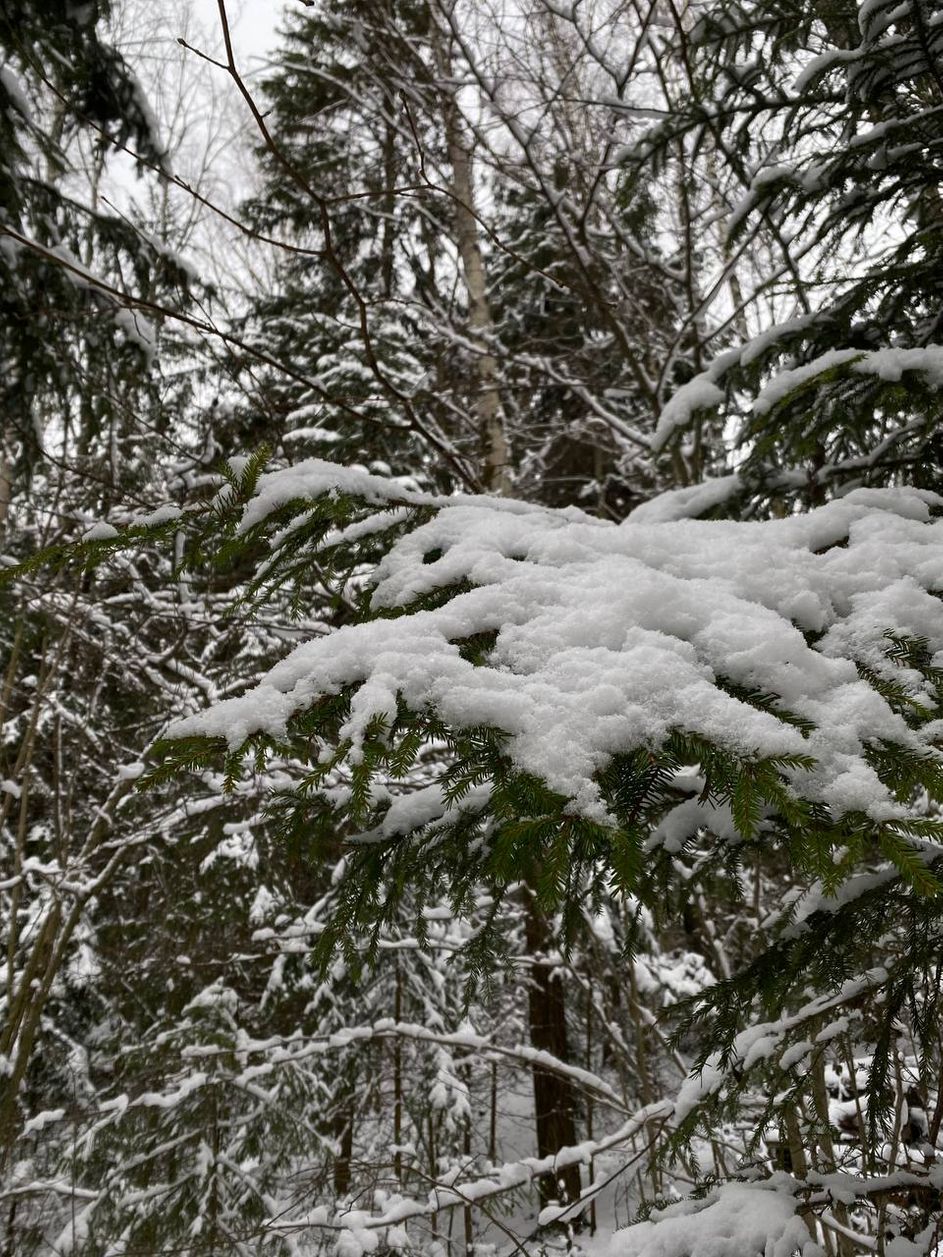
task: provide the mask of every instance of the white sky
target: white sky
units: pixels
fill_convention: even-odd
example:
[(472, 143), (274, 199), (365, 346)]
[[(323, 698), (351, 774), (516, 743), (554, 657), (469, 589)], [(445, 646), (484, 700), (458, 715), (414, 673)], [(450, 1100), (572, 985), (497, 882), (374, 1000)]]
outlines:
[[(177, 45), (178, 38), (216, 60), (224, 58), (217, 0), (120, 0), (114, 5), (111, 35), (137, 75), (156, 118), (161, 142), (167, 147), (174, 172), (227, 213), (238, 215), (240, 203), (253, 192), (256, 169), (252, 150), (259, 143), (256, 126), (227, 74)], [(154, 179), (139, 179), (133, 161), (117, 153), (109, 160), (104, 191), (124, 212), (132, 205), (159, 231), (164, 190), (170, 198), (172, 225), (167, 240), (208, 277), (222, 282), (262, 265), (242, 254), (246, 242), (228, 229), (225, 220), (206, 210), (200, 210), (187, 194), (175, 188), (162, 190)], [(278, 29), (284, 13), (301, 7), (301, 0), (226, 0), (238, 67), (251, 89), (270, 63), (278, 45)]]
[[(300, 7), (300, 0), (227, 0), (227, 7), (238, 55), (246, 62), (245, 69), (258, 68), (258, 64), (270, 54), (277, 42), (277, 30), (281, 14), (288, 8)], [(219, 30), (218, 0), (190, 0), (190, 8), (194, 17), (202, 27), (215, 33)]]

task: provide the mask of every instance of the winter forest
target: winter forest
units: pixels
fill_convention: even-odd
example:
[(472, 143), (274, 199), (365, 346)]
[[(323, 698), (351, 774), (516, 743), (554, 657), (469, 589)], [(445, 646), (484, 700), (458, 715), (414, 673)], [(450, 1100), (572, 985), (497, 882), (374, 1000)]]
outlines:
[(912, 0), (262, 0), (0, 0), (0, 1257), (373, 1257), (942, 1257), (943, 1215), (943, 5)]

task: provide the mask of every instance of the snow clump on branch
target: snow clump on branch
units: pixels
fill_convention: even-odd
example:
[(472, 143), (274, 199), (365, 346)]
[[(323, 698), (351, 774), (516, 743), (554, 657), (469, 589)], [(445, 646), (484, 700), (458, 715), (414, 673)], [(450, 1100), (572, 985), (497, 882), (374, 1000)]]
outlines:
[[(569, 799), (574, 812), (605, 822), (609, 819), (595, 778), (614, 756), (640, 747), (656, 751), (674, 731), (694, 734), (742, 758), (811, 756), (815, 766), (787, 770), (794, 792), (841, 815), (854, 811), (883, 822), (907, 814), (880, 779), (867, 752), (880, 741), (934, 757), (939, 721), (914, 729), (880, 691), (884, 681), (909, 691), (915, 702), (933, 703), (921, 674), (888, 656), (888, 634), (924, 642), (937, 667), (943, 660), (943, 525), (935, 517), (943, 498), (915, 489), (858, 490), (806, 514), (762, 522), (631, 519), (618, 526), (573, 510), (557, 511), (504, 499), (434, 497), (363, 472), (314, 459), (262, 476), (244, 514), (243, 527), (258, 525), (280, 506), (338, 491), (377, 507), (434, 506), (436, 515), (396, 540), (373, 574), (373, 608), (407, 613), (350, 626), (299, 645), (244, 696), (223, 701), (174, 725), (171, 736), (221, 736), (235, 750), (257, 732), (283, 737), (291, 719), (324, 695), (350, 690), (350, 716), (341, 734), (352, 743), (352, 759), (375, 718), (393, 718), (400, 700), (414, 711), (431, 710), (453, 727), (487, 726), (504, 732), (511, 761)], [(484, 662), (463, 658), (459, 643), (493, 634)], [(448, 589), (456, 591), (437, 608), (408, 611), (416, 599)], [(766, 695), (772, 702), (745, 702), (747, 694)]]

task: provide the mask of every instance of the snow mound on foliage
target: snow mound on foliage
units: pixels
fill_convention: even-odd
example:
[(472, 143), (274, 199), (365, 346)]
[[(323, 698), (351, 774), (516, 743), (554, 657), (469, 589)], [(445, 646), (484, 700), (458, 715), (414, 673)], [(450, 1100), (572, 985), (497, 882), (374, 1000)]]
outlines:
[[(816, 767), (793, 771), (794, 789), (840, 814), (856, 809), (880, 820), (903, 814), (868, 761), (867, 750), (878, 738), (917, 750), (929, 748), (857, 669), (856, 662), (931, 702), (919, 675), (889, 661), (887, 632), (926, 639), (932, 651), (943, 652), (943, 608), (934, 590), (943, 590), (943, 524), (930, 516), (943, 499), (917, 490), (859, 490), (803, 516), (765, 522), (633, 521), (612, 525), (583, 515), (485, 498), (433, 498), (319, 459), (262, 478), (245, 516), (253, 525), (287, 501), (313, 497), (335, 486), (380, 508), (404, 499), (439, 507), (434, 517), (398, 540), (374, 573), (376, 609), (405, 608), (421, 596), (461, 586), (442, 606), (344, 628), (298, 646), (251, 691), (177, 723), (171, 734), (221, 736), (235, 749), (256, 731), (282, 736), (290, 719), (323, 695), (351, 688), (351, 710), (343, 735), (351, 739), (353, 759), (373, 718), (394, 716), (399, 697), (415, 710), (433, 709), (452, 726), (503, 729), (513, 762), (571, 799), (575, 811), (606, 820), (594, 777), (617, 753), (640, 747), (656, 749), (674, 730), (696, 734), (743, 757), (814, 756)], [(729, 691), (736, 688), (773, 696), (779, 706), (815, 726), (810, 734)], [(462, 658), (460, 642), (489, 633), (494, 638), (483, 663)]]
[(631, 522), (648, 524), (666, 522), (695, 517), (725, 502), (742, 489), (740, 477), (735, 473), (726, 476), (707, 479), (696, 485), (666, 491), (636, 507), (631, 513)]
[(597, 1252), (599, 1257), (792, 1257), (797, 1251), (805, 1257), (820, 1257), (821, 1249), (812, 1242), (804, 1222), (796, 1216), (797, 1203), (784, 1176), (756, 1184), (728, 1183), (699, 1200), (683, 1201), (653, 1213), (650, 1219), (616, 1232)]

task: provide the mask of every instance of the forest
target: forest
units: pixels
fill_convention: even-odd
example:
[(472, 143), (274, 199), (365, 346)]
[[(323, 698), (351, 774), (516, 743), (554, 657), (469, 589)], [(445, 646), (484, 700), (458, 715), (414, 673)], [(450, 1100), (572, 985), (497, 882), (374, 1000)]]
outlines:
[(943, 1257), (943, 825), (943, 5), (927, 0), (358, 0), (0, 0), (0, 1257), (857, 1257)]

